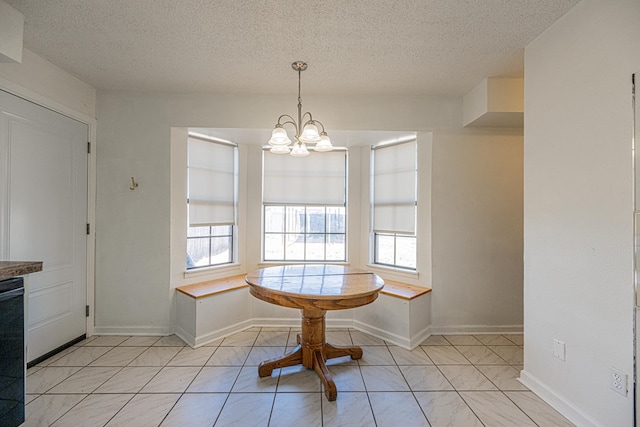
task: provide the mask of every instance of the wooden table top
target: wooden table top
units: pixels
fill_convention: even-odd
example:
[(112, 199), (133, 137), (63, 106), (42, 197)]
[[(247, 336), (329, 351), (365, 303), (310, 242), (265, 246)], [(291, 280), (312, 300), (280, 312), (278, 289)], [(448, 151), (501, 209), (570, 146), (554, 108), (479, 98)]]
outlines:
[(383, 280), (373, 273), (364, 270), (341, 266), (331, 265), (313, 264), (270, 267), (257, 270), (247, 275), (245, 279), (250, 286), (252, 295), (267, 302), (293, 308), (330, 310), (351, 308), (370, 303), (376, 299), (379, 291), (383, 288), (384, 284)]

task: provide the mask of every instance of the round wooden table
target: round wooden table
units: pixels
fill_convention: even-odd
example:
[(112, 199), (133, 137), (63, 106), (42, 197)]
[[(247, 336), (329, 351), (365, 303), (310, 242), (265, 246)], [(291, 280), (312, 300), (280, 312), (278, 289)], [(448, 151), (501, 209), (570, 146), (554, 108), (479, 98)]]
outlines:
[(250, 294), (259, 299), (280, 306), (300, 309), (302, 313), (302, 331), (297, 337), (298, 346), (283, 357), (262, 362), (257, 369), (260, 377), (270, 376), (274, 369), (301, 364), (307, 368), (315, 371), (323, 383), (327, 400), (334, 401), (337, 397), (337, 389), (325, 362), (329, 359), (348, 355), (353, 359), (361, 359), (362, 349), (356, 346), (335, 346), (327, 343), (325, 339), (325, 315), (327, 310), (336, 310), (353, 308), (373, 302), (384, 285), (383, 280), (373, 273), (358, 269), (332, 265), (297, 265), (263, 268), (247, 275), (245, 279), (250, 286)]

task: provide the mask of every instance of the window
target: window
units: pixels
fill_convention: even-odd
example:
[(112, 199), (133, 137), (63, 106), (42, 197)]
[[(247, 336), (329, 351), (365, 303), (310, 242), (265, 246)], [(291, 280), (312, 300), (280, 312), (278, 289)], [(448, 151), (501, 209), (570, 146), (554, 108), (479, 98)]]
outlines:
[(195, 136), (190, 134), (188, 140), (188, 216), (187, 247), (187, 269), (214, 266), (234, 262), (234, 239), (236, 195), (236, 146)]
[(263, 261), (346, 261), (346, 151), (337, 151), (313, 154), (303, 158), (270, 153), (265, 150), (263, 160)]
[(407, 142), (372, 147), (372, 225), (373, 263), (389, 266), (416, 270), (416, 219), (417, 193), (416, 189), (417, 173), (417, 145), (415, 139)]

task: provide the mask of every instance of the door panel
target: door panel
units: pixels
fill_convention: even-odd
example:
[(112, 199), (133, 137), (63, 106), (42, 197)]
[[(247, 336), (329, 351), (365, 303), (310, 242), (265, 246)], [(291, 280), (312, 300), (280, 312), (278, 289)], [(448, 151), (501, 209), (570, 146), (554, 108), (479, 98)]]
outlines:
[(2, 259), (43, 261), (43, 271), (30, 276), (28, 294), (27, 360), (30, 361), (86, 333), (85, 311), (87, 282), (86, 271), (87, 172), (87, 126), (60, 114), (0, 91), (0, 150), (6, 159), (3, 173), (6, 184), (0, 194), (1, 215)]

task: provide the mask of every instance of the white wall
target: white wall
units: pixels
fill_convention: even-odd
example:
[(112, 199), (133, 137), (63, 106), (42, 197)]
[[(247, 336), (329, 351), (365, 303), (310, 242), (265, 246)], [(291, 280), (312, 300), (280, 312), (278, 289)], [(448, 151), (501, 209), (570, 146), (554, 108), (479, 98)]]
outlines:
[(475, 128), (446, 130), (435, 132), (433, 137), (432, 240), (433, 255), (432, 330), (437, 333), (460, 332), (521, 331), (523, 321), (522, 218), (522, 171), (523, 159), (522, 128), (489, 129)]
[[(182, 95), (115, 93), (99, 92), (97, 110), (99, 118), (97, 259), (96, 272), (96, 325), (99, 332), (163, 333), (172, 327), (173, 292), (170, 277), (177, 278), (180, 272), (170, 273), (171, 173), (171, 127), (271, 128), (278, 115), (295, 107), (295, 96), (239, 95)], [(443, 133), (440, 152), (446, 153), (449, 145), (472, 143), (477, 138), (479, 152), (487, 147), (489, 156), (469, 158), (469, 162), (489, 162), (486, 168), (491, 173), (478, 173), (464, 166), (457, 171), (455, 185), (468, 180), (478, 181), (503, 174), (504, 181), (521, 180), (522, 169), (501, 166), (489, 158), (505, 149), (510, 154), (513, 150), (498, 137), (494, 146), (484, 132), (462, 132), (461, 142), (456, 134), (462, 122), (462, 99), (450, 97), (305, 97), (305, 106), (335, 130), (390, 130)], [(260, 187), (252, 184), (259, 169), (260, 156), (250, 150), (246, 158), (248, 169), (246, 194), (247, 206), (243, 254), (245, 271), (258, 265), (260, 251)], [(499, 257), (492, 264), (496, 271), (488, 288), (489, 295), (501, 295), (509, 301), (519, 301), (523, 285), (515, 285), (511, 279), (512, 260)], [(462, 313), (460, 325), (489, 324), (485, 317), (477, 317), (476, 300), (460, 306), (456, 299), (440, 298), (440, 310)], [(485, 266), (487, 254), (468, 256), (464, 263), (454, 262), (440, 266), (444, 269), (476, 271)], [(433, 287), (472, 287), (480, 292), (487, 286), (487, 279), (477, 280), (469, 273), (470, 283), (462, 284), (448, 281), (456, 276), (443, 274), (441, 284), (433, 283)], [(514, 308), (501, 305), (485, 309), (507, 313), (494, 316), (509, 325), (521, 323), (521, 312), (513, 314)], [(510, 247), (521, 245), (522, 231), (506, 227), (501, 235), (501, 239), (512, 240)], [(442, 198), (455, 189), (445, 184), (438, 186)], [(129, 190), (130, 176), (135, 176), (141, 185), (134, 191)], [(429, 231), (431, 224), (419, 224), (419, 230)], [(458, 226), (474, 227), (479, 223), (472, 221)], [(438, 142), (434, 139), (434, 164), (438, 162), (435, 146)], [(522, 139), (513, 138), (515, 147), (522, 144)], [(369, 191), (361, 186), (350, 191)], [(516, 263), (521, 263), (521, 253), (516, 255)], [(256, 141), (236, 141), (241, 144)], [(430, 277), (428, 270), (422, 277)]]
[[(631, 156), (632, 121), (631, 98), (631, 74), (640, 70), (640, 3), (636, 0), (584, 0), (527, 47), (525, 51), (525, 164), (524, 193), (525, 369), (523, 377), (527, 383), (579, 425), (633, 426), (633, 393), (624, 398), (609, 389), (609, 368), (614, 366), (630, 375), (633, 371), (633, 312), (634, 308), (632, 219), (633, 183)], [(566, 342), (566, 363), (552, 356), (553, 338)]]

